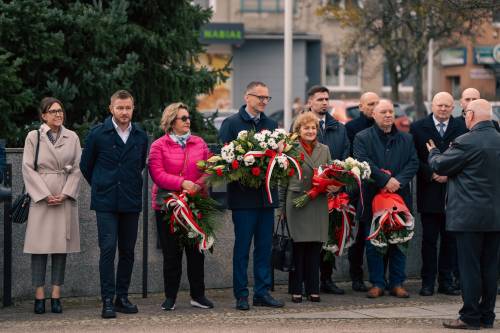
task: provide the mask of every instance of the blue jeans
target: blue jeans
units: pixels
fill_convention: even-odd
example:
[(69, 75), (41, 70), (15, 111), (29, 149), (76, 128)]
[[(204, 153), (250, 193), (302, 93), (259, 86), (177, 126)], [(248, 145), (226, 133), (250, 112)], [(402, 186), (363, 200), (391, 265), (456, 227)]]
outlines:
[(234, 227), (235, 239), (233, 255), (233, 289), (235, 298), (248, 297), (249, 293), (248, 288), (248, 278), (247, 274), (250, 248), (253, 238), (254, 244), (253, 260), (254, 282), (254, 297), (261, 297), (267, 294), (271, 286), (271, 260), (272, 238), (274, 219), (274, 208), (264, 208), (262, 209), (232, 210), (232, 216)]
[[(116, 295), (121, 296), (127, 296), (133, 268), (135, 243), (137, 238), (139, 213), (130, 213), (110, 212), (96, 211), (98, 235), (98, 239), (100, 251), (99, 268), (101, 288), (101, 296), (112, 298)], [(115, 257), (117, 246), (119, 258), (116, 273), (116, 284), (115, 281)]]
[[(386, 284), (384, 276), (384, 257), (370, 241), (366, 241), (366, 252), (369, 274), (369, 281), (374, 286), (385, 290)], [(405, 270), (406, 262), (406, 257), (396, 245), (388, 245), (388, 250), (387, 254), (388, 258), (389, 278), (389, 288), (393, 288), (402, 285), (406, 278)]]

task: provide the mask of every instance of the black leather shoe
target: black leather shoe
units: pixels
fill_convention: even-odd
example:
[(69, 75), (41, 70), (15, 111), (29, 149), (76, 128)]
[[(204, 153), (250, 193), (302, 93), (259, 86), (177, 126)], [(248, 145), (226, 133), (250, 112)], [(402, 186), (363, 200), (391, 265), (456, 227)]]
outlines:
[(478, 330), (481, 328), (478, 326), (471, 326), (459, 319), (454, 319), (456, 320), (452, 320), (444, 322), (443, 321), (443, 325), (445, 328), (454, 329), (465, 329), (474, 330)]
[(131, 303), (126, 295), (121, 295), (123, 296), (117, 296), (115, 302), (115, 311), (118, 312), (127, 314), (131, 314), (138, 313), (138, 309), (137, 306)]
[(328, 281), (322, 281), (321, 284), (320, 291), (324, 293), (331, 294), (341, 295), (345, 293), (344, 290), (336, 286), (336, 285), (333, 281), (329, 280), (331, 281), (326, 280)]
[(278, 300), (274, 299), (271, 295), (267, 294), (266, 295), (259, 297), (255, 297), (254, 295), (253, 301), (253, 305), (256, 306), (263, 306), (267, 307), (280, 308), (284, 306), (284, 303)]
[(364, 281), (360, 280), (354, 280), (356, 281), (352, 281), (352, 289), (353, 291), (362, 292), (366, 292), (368, 291), (368, 287), (365, 285)]
[[(12, 196), (11, 188), (6, 187), (2, 185), (0, 185), (0, 202), (2, 202), (5, 200), (6, 200)], [(1, 178), (0, 180), (1, 182)]]
[(51, 298), (51, 312), (54, 313), (61, 313), (63, 312), (62, 307), (60, 300), (60, 298)]
[(35, 299), (34, 304), (34, 313), (37, 314), (41, 314), (45, 313), (45, 299)]
[(422, 296), (432, 296), (434, 293), (434, 287), (424, 286), (420, 289), (419, 294)]
[(249, 304), (248, 299), (247, 297), (240, 297), (236, 302), (236, 309), (240, 310), (245, 311), (249, 310), (250, 308)]
[(102, 318), (107, 319), (116, 317), (116, 314), (112, 299), (113, 298), (108, 297), (103, 299), (103, 303), (102, 314), (101, 313)]
[(446, 286), (439, 286), (438, 291), (438, 293), (440, 293), (448, 295), (457, 296), (461, 295), (461, 291), (454, 288), (450, 285)]
[(175, 298), (166, 298), (164, 302), (162, 303), (161, 308), (166, 311), (171, 311), (175, 310), (175, 306), (176, 300)]

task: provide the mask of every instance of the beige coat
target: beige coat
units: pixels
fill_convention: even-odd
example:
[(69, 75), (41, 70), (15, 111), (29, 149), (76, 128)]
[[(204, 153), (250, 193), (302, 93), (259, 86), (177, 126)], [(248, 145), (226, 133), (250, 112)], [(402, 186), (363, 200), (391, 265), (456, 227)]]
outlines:
[(321, 165), (326, 164), (330, 161), (330, 152), (328, 147), (318, 142), (315, 146), (311, 156), (306, 153), (302, 146), (298, 150), (304, 154), (304, 162), (302, 163), (303, 179), (299, 180), (296, 174), (290, 178), (286, 193), (286, 214), (291, 236), (294, 242), (326, 242), (328, 239), (329, 215), (326, 194), (321, 194), (316, 198), (308, 203), (305, 207), (299, 208), (295, 208), (292, 201), (312, 188), (312, 182), (313, 170)]
[[(32, 198), (25, 237), (24, 252), (39, 254), (80, 252), (80, 239), (77, 200), (81, 175), (79, 167), (81, 148), (79, 138), (74, 132), (62, 127), (59, 137), (54, 146), (47, 137), (48, 126), (44, 124), (40, 128), (40, 144), (38, 162), (38, 171), (34, 171), (34, 163), (37, 140), (37, 131), (32, 131), (28, 134), (25, 142), (22, 167), (23, 177), (27, 192)], [(63, 193), (69, 197), (60, 205), (49, 206), (44, 198), (50, 195), (58, 195)]]

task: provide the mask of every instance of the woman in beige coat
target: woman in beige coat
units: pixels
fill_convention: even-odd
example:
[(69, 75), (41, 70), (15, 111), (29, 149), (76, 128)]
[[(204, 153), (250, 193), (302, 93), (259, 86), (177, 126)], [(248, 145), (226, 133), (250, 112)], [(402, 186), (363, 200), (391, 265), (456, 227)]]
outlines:
[[(29, 132), (25, 142), (22, 167), (23, 177), (27, 192), (31, 196), (31, 201), (25, 238), (24, 252), (32, 254), (31, 263), (33, 284), (36, 288), (34, 312), (40, 314), (45, 312), (45, 295), (44, 286), (48, 254), (51, 254), (52, 276), (51, 312), (61, 313), (62, 309), (60, 301), (60, 287), (64, 281), (64, 275), (67, 253), (80, 252), (80, 243), (77, 200), (81, 174), (79, 168), (81, 149), (79, 138), (74, 132), (67, 129), (63, 126), (64, 116), (63, 104), (55, 98), (48, 97), (41, 100), (40, 111), (40, 117), (43, 123), (39, 129)], [(35, 170), (35, 157), (37, 144), (39, 144), (37, 170)]]
[[(303, 175), (301, 181), (295, 174), (290, 180), (286, 190), (286, 198), (284, 198), (288, 226), (294, 243), (293, 248), (295, 270), (290, 276), (290, 290), (292, 294), (292, 301), (298, 303), (302, 301), (302, 285), (304, 285), (306, 294), (311, 302), (319, 302), (319, 276), (320, 254), (322, 243), (328, 240), (328, 231), (329, 215), (326, 194), (321, 194), (316, 198), (308, 203), (304, 208), (294, 208), (293, 200), (302, 195), (312, 187), (312, 180), (314, 169), (331, 161), (329, 147), (317, 141), (317, 133), (319, 125), (318, 118), (311, 112), (307, 112), (298, 116), (294, 123), (293, 131), (299, 134), (300, 145), (299, 150), (304, 157), (302, 165)], [(338, 191), (339, 187), (329, 186), (328, 191)]]

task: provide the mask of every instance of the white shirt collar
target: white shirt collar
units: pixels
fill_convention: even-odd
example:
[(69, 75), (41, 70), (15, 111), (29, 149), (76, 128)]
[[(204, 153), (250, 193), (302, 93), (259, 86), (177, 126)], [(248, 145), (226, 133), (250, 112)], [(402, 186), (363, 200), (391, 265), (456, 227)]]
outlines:
[(129, 123), (129, 125), (126, 130), (123, 131), (116, 123), (114, 119), (114, 117), (112, 117), (112, 122), (115, 129), (120, 137), (124, 143), (126, 143), (131, 132), (131, 123)]
[[(433, 120), (436, 127), (438, 127), (439, 123), (441, 123), (440, 121), (436, 119), (435, 115), (433, 113)], [(449, 122), (449, 117), (447, 121), (446, 119), (446, 121), (442, 122), (445, 126), (444, 125), (445, 129), (447, 127)]]

